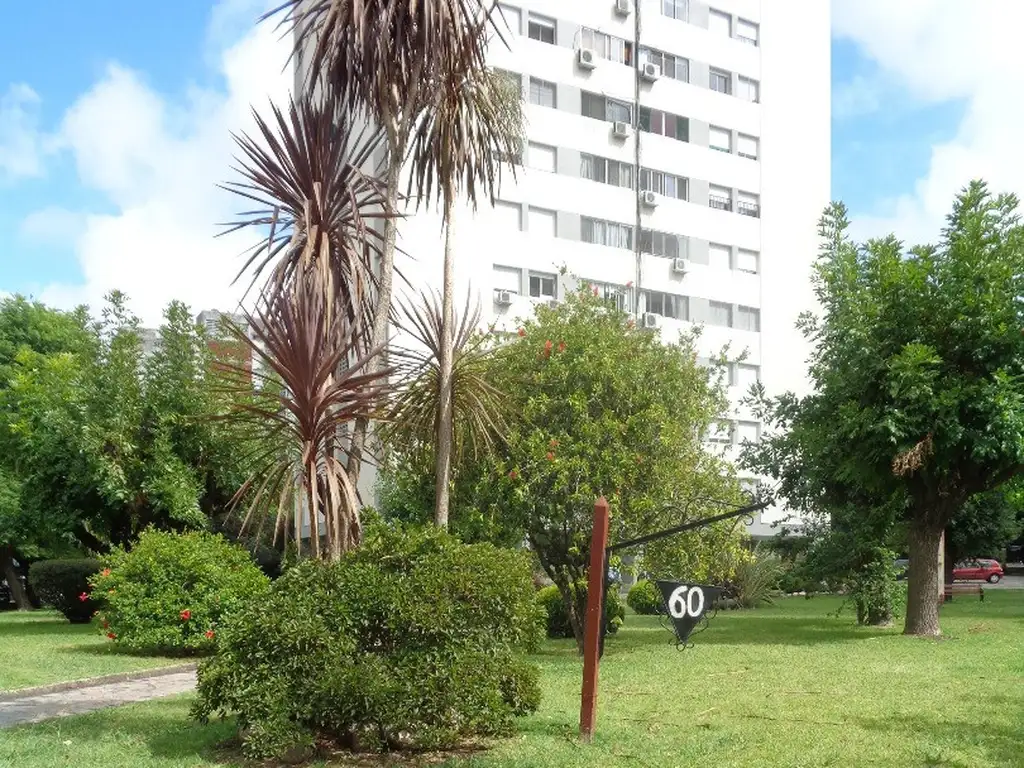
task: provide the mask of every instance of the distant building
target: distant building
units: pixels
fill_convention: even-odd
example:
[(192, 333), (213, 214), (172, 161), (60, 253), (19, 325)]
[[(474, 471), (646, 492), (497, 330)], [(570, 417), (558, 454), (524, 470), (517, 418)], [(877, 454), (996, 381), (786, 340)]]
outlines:
[(143, 359), (148, 358), (160, 348), (161, 342), (161, 337), (159, 329), (145, 328), (139, 328), (139, 334), (142, 346)]
[(197, 315), (196, 320), (197, 324), (202, 325), (211, 339), (219, 339), (224, 338), (227, 334), (225, 327), (225, 322), (231, 323), (241, 328), (247, 328), (247, 323), (246, 319), (243, 315), (227, 313), (216, 310), (203, 310)]
[(243, 329), (248, 329), (248, 324), (244, 315), (227, 313), (212, 309), (200, 311), (195, 322), (206, 330), (209, 348), (222, 366), (232, 369), (240, 367), (247, 371), (251, 379), (253, 362), (251, 349), (246, 343), (232, 336), (227, 327), (229, 323)]

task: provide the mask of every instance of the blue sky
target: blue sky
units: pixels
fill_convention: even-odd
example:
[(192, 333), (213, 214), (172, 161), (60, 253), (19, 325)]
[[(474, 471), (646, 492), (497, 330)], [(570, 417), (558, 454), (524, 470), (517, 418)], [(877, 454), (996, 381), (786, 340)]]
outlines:
[[(119, 284), (151, 313), (172, 289), (194, 305), (218, 301), (238, 262), (231, 242), (212, 243), (213, 223), (232, 211), (224, 199), (212, 196), (214, 184), (226, 177), (231, 150), (227, 131), (245, 127), (247, 105), (288, 88), (283, 66), (286, 47), (269, 28), (254, 33), (252, 22), (267, 0), (181, 0), (175, 2), (50, 0), (26, 4), (5, 16), (5, 39), (16, 43), (0, 47), (0, 292), (26, 292), (55, 303), (95, 302), (104, 285)], [(950, 74), (940, 89), (922, 79), (919, 67), (938, 68), (948, 56), (929, 47), (930, 38), (963, 33), (961, 16), (942, 21), (942, 0), (914, 0), (915, 13), (894, 12), (891, 0), (833, 0), (833, 120), (832, 193), (865, 219), (866, 230), (905, 227), (912, 237), (932, 229), (949, 199), (946, 193), (975, 161), (984, 166), (984, 131), (963, 132), (981, 118), (994, 123), (992, 109), (984, 110), (984, 92)], [(935, 5), (933, 27), (926, 37), (918, 34), (920, 5)], [(993, 30), (978, 29), (979, 48)]]

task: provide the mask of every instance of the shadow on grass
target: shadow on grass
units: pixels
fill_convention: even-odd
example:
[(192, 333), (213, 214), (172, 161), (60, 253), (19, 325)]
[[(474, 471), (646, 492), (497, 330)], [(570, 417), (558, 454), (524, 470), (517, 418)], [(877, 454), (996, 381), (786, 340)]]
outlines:
[(65, 619), (46, 616), (42, 616), (37, 619), (10, 622), (6, 621), (0, 623), (0, 637), (7, 636), (11, 637), (42, 636), (46, 635), (54, 637), (65, 636), (77, 636), (88, 635), (94, 631), (89, 624), (72, 624)]
[(124, 647), (112, 642), (106, 642), (99, 644), (80, 646), (64, 646), (53, 649), (57, 652), (79, 655), (112, 656), (120, 656), (138, 658), (161, 658), (172, 659), (183, 662), (196, 661), (206, 658), (208, 654), (198, 654), (179, 649), (169, 650), (158, 650), (132, 649)]

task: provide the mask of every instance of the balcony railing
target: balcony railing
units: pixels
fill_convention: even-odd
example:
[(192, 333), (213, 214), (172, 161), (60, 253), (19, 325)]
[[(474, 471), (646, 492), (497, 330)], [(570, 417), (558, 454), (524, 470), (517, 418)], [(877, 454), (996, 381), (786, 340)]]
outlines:
[(731, 199), (713, 195), (709, 195), (709, 207), (720, 210), (728, 211), (732, 211), (732, 203)]
[(746, 44), (758, 47), (758, 40), (756, 39), (737, 34), (736, 39)]
[(756, 204), (739, 201), (737, 204), (737, 212), (742, 215), (758, 218), (760, 217), (760, 208), (758, 204)]

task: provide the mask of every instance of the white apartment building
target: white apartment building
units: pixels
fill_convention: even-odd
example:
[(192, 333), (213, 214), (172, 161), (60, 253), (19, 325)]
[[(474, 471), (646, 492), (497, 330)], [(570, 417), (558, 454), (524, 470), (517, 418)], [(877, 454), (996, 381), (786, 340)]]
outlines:
[[(499, 6), (509, 29), (489, 50), (489, 63), (519, 82), (525, 105), (528, 138), (514, 179), (506, 173), (496, 206), (460, 209), (455, 222), (457, 308), (468, 291), (480, 299), (486, 321), (511, 330), (540, 301), (558, 301), (584, 281), (597, 286), (667, 340), (700, 323), (700, 356), (707, 361), (728, 347), (731, 408), (728, 423), (710, 440), (731, 457), (744, 439), (758, 440), (762, 425), (738, 402), (752, 382), (762, 381), (770, 393), (806, 390), (806, 345), (794, 326), (799, 313), (814, 306), (808, 276), (818, 248), (817, 221), (830, 196), (830, 10), (825, 0), (508, 0)], [(400, 223), (397, 267), (409, 284), (407, 294), (440, 284), (444, 232), (437, 212), (419, 212)], [(774, 509), (753, 523), (751, 535), (771, 535), (769, 524), (787, 514)], [(371, 499), (372, 473), (365, 473), (360, 490)]]

